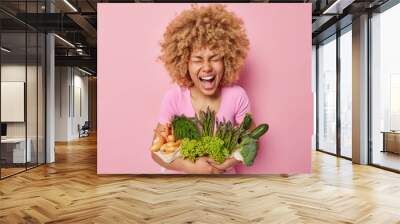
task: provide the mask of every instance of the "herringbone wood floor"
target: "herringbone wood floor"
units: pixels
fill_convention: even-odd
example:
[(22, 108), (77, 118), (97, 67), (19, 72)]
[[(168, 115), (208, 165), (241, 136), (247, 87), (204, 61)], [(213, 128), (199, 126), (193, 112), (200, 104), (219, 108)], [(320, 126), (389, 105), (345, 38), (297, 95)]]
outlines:
[(91, 137), (66, 144), (57, 144), (56, 151), (57, 163), (40, 167), (4, 180), (0, 181), (0, 223), (173, 223), (374, 223), (400, 223), (400, 175), (372, 167), (355, 165), (348, 161), (318, 152), (313, 152), (313, 174), (284, 177), (278, 175), (213, 177), (189, 176), (184, 178), (173, 176), (144, 176), (118, 175), (100, 176), (96, 175), (96, 139)]

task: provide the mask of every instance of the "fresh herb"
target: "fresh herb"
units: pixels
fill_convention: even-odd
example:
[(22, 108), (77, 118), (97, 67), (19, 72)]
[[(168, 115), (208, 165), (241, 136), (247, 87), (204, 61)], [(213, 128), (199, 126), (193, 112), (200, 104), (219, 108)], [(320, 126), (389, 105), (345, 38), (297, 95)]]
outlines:
[(183, 116), (174, 116), (172, 123), (174, 135), (177, 140), (187, 138), (191, 140), (194, 139), (199, 139), (200, 137), (200, 133), (196, 125), (196, 123), (194, 119), (188, 118), (182, 115)]

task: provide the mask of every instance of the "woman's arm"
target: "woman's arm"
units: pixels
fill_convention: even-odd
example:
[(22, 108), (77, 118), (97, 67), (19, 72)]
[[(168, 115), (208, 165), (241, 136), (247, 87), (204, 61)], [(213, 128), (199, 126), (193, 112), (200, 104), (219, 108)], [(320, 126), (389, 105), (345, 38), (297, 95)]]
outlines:
[(171, 162), (172, 163), (167, 163), (165, 162), (154, 153), (152, 153), (152, 157), (155, 162), (161, 166), (167, 169), (173, 170), (182, 171), (186, 172), (187, 163), (185, 163), (185, 162), (182, 158), (178, 158)]
[(180, 157), (176, 159), (170, 163), (166, 163), (159, 158), (155, 153), (152, 153), (152, 156), (153, 160), (161, 166), (167, 169), (173, 170), (182, 171), (189, 174), (218, 174), (224, 172), (224, 170), (213, 167), (209, 162), (209, 161), (208, 157), (201, 157), (197, 159), (195, 163), (192, 162), (188, 160), (184, 160), (184, 159)]

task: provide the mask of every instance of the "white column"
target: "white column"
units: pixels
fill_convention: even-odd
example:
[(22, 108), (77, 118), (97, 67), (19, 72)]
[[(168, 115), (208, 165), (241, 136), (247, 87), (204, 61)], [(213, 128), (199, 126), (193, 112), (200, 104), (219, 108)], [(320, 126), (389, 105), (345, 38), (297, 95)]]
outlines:
[(368, 164), (368, 38), (368, 16), (365, 14), (353, 20), (352, 29), (352, 52), (353, 50), (352, 60), (353, 64), (352, 69), (353, 76), (352, 81), (352, 93), (353, 97), (352, 102), (352, 162), (359, 164)]
[[(54, 34), (50, 33), (46, 35), (46, 97), (46, 163), (50, 163), (55, 162), (55, 147), (54, 143), (55, 127), (55, 47)], [(46, 1), (47, 12), (54, 12), (54, 5), (50, 1)]]
[(47, 105), (46, 112), (47, 117), (46, 118), (46, 146), (47, 144), (46, 153), (46, 163), (51, 163), (55, 161), (55, 148), (54, 144), (55, 126), (55, 69), (54, 71), (55, 65), (55, 55), (54, 51), (55, 46), (54, 41), (54, 34), (47, 34), (46, 39), (47, 50), (46, 54), (47, 66), (46, 86), (47, 84), (46, 101)]

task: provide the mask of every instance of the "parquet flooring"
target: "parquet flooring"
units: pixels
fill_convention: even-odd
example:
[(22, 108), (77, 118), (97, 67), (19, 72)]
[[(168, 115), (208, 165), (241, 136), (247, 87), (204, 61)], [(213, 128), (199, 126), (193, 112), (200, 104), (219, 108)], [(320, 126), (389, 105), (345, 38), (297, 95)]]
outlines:
[(25, 166), (24, 168), (1, 168), (1, 173), (2, 177), (6, 177), (14, 174), (25, 170)]
[(189, 176), (184, 177), (170, 176), (104, 175), (100, 176), (96, 174), (96, 137), (82, 138), (82, 140), (56, 146), (56, 163), (39, 167), (0, 181), (0, 223), (372, 223), (400, 223), (400, 175), (368, 166), (353, 165), (350, 161), (341, 159), (318, 152), (313, 152), (313, 173), (292, 175), (285, 177), (278, 175), (199, 176)]

